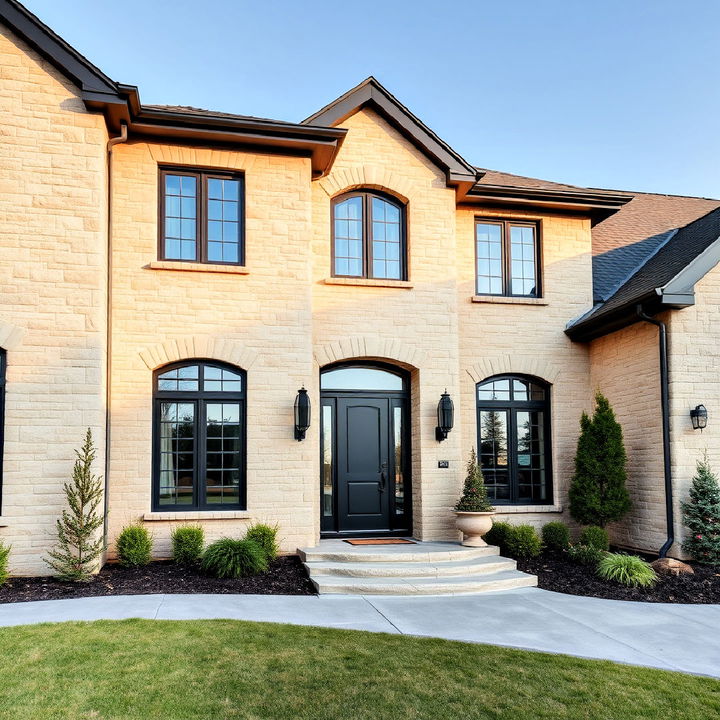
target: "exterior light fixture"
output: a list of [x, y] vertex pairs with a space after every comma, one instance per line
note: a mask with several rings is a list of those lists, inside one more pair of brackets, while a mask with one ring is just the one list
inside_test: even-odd
[[311, 420], [311, 403], [306, 389], [303, 386], [298, 392], [295, 400], [294, 407], [295, 439], [299, 441], [305, 439], [306, 432], [310, 426]]
[[446, 389], [442, 395], [438, 404], [437, 413], [438, 424], [436, 428], [436, 438], [438, 442], [445, 440], [452, 429], [454, 424], [454, 407], [453, 402]]
[[704, 405], [701, 404], [690, 410], [690, 414], [692, 425], [694, 430], [700, 429], [702, 431], [707, 425], [707, 410]]

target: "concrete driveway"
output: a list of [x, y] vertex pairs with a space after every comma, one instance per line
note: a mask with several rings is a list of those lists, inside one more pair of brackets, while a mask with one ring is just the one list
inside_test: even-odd
[[566, 595], [533, 588], [505, 592], [448, 596], [363, 596], [161, 595], [116, 596], [6, 604], [0, 604], [0, 627], [51, 622], [138, 618], [177, 620], [204, 619], [230, 619], [297, 624], [443, 638], [615, 661], [720, 678], [720, 605], [686, 605], [627, 602]]

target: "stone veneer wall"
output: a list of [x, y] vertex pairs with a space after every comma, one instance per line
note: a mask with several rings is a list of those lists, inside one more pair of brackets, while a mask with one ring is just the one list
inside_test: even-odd
[[101, 473], [104, 460], [104, 393], [106, 273], [106, 131], [103, 116], [87, 113], [76, 89], [31, 48], [0, 26], [0, 103], [3, 111], [0, 132], [0, 274], [0, 346], [6, 349], [8, 359], [2, 505], [0, 519], [0, 538], [13, 546], [10, 562], [11, 573], [42, 574], [48, 571], [41, 558], [52, 544], [55, 519], [64, 505], [62, 486], [71, 473], [75, 449], [81, 445], [86, 427], [93, 428], [98, 446], [97, 471]]
[[590, 346], [592, 388], [600, 390], [609, 400], [622, 427], [628, 459], [628, 488], [633, 506], [626, 517], [609, 527], [612, 542], [625, 547], [648, 551], [657, 551], [665, 541], [666, 533], [661, 410], [657, 328], [647, 323], [639, 323], [593, 341]]

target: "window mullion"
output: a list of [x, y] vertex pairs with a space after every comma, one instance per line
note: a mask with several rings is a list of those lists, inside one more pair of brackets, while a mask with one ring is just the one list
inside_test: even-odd
[[508, 459], [508, 463], [510, 486], [510, 502], [514, 504], [517, 503], [518, 493], [517, 482], [518, 484], [517, 471], [517, 437], [516, 426], [517, 422], [516, 415], [517, 410], [512, 408], [508, 408]]
[[372, 226], [371, 211], [372, 205], [369, 194], [363, 195], [363, 229], [364, 237], [363, 241], [364, 249], [364, 259], [365, 265], [364, 277], [373, 278], [371, 247], [372, 247], [372, 237], [371, 230]]
[[196, 403], [196, 454], [195, 491], [196, 495], [195, 506], [202, 509], [205, 505], [204, 470], [206, 466], [206, 401], [202, 399], [198, 399]]
[[207, 245], [205, 240], [205, 236], [207, 224], [206, 218], [207, 208], [207, 194], [205, 184], [207, 180], [204, 174], [200, 173], [197, 176], [197, 186], [198, 190], [196, 216], [197, 214], [196, 241], [196, 254], [200, 262], [204, 263], [207, 262]]
[[503, 269], [503, 293], [506, 297], [511, 295], [510, 267], [511, 268], [509, 239], [508, 226], [504, 220], [501, 224], [503, 261], [502, 265]]

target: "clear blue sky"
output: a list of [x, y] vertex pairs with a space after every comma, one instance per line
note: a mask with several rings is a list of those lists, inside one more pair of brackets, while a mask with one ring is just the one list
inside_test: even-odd
[[182, 104], [298, 122], [372, 73], [469, 162], [486, 167], [588, 186], [720, 197], [720, 0], [468, 0], [464, 3], [420, 0], [320, 2], [310, 0], [24, 0], [29, 8], [115, 80], [138, 85], [144, 103]]

